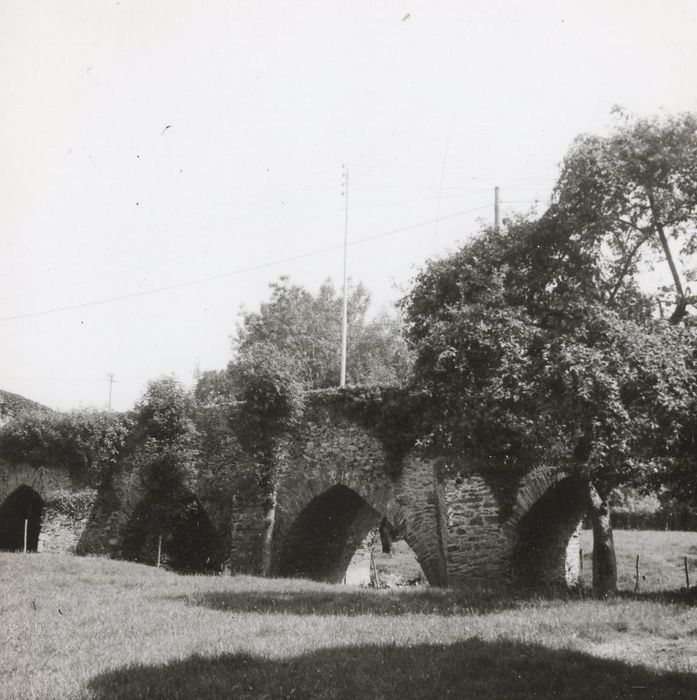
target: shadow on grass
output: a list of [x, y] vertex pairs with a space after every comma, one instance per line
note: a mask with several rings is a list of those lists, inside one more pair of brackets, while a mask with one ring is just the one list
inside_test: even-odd
[[408, 614], [424, 614], [447, 615], [485, 613], [500, 611], [516, 607], [528, 598], [503, 597], [499, 594], [491, 593], [474, 594], [462, 591], [437, 589], [403, 590], [347, 590], [337, 586], [335, 590], [245, 591], [232, 591], [197, 593], [177, 598], [191, 605], [205, 607], [216, 610], [238, 613], [287, 613], [301, 615], [381, 615], [396, 616]]
[[196, 656], [156, 666], [132, 666], [102, 674], [89, 681], [91, 696], [99, 699], [142, 698], [208, 698], [325, 698], [330, 699], [376, 698], [403, 700], [410, 698], [590, 698], [602, 693], [603, 698], [695, 698], [697, 677], [691, 674], [670, 672], [661, 673], [611, 660], [598, 659], [582, 653], [556, 650], [508, 641], [492, 643], [472, 639], [451, 645], [402, 647], [384, 646], [337, 647], [281, 659], [271, 660], [243, 654], [228, 654], [212, 658]]
[[623, 599], [669, 604], [697, 605], [697, 587], [692, 587], [688, 589], [683, 588], [679, 590], [671, 591], [649, 591], [643, 592], [621, 591], [616, 595]]
[[175, 599], [190, 605], [236, 613], [285, 613], [301, 615], [381, 615], [396, 616], [410, 614], [457, 615], [493, 613], [547, 602], [552, 603], [602, 599], [587, 591], [549, 591], [545, 593], [520, 591], [504, 594], [500, 592], [474, 592], [465, 590], [432, 588], [375, 590], [371, 589], [354, 589], [337, 586], [320, 590], [277, 589], [205, 592], [179, 596]]

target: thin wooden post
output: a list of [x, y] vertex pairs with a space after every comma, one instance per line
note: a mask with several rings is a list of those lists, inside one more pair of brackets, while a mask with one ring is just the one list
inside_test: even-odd
[[579, 551], [579, 574], [582, 575], [583, 573], [583, 551], [582, 547]]
[[23, 553], [26, 554], [27, 552], [27, 545], [28, 523], [28, 519], [24, 519], [24, 530], [23, 549]]
[[371, 586], [377, 588], [379, 587], [379, 581], [377, 569], [375, 562], [374, 553], [371, 548], [370, 555], [370, 576]]
[[684, 560], [684, 566], [686, 581], [686, 587], [689, 591], [690, 587], [690, 584], [689, 573], [687, 557], [685, 555]]
[[159, 568], [160, 567], [161, 561], [161, 550], [162, 540], [162, 536], [160, 533], [158, 541], [157, 567]]
[[636, 566], [635, 564], [636, 572], [635, 593], [638, 592], [639, 586], [639, 556], [637, 553], [636, 558]]

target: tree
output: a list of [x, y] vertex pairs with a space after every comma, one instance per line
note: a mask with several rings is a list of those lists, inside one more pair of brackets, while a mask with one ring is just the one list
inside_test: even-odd
[[621, 291], [633, 283], [641, 264], [661, 259], [670, 272], [674, 296], [671, 321], [677, 323], [686, 316], [688, 305], [694, 305], [695, 299], [684, 283], [695, 279], [694, 270], [681, 273], [679, 260], [671, 245], [676, 243], [680, 254], [691, 257], [697, 249], [697, 115], [689, 113], [661, 118], [633, 118], [618, 109], [620, 121], [608, 137], [581, 135], [575, 141], [564, 160], [553, 198], [553, 216], [570, 228], [587, 249], [602, 247], [604, 258], [601, 284], [607, 305], [614, 308], [621, 305]]
[[205, 471], [206, 439], [199, 431], [195, 420], [197, 415], [194, 397], [173, 377], [166, 376], [150, 382], [133, 412], [134, 429], [130, 441], [130, 448], [120, 466], [125, 475], [136, 475], [144, 487], [145, 496], [133, 513], [125, 528], [122, 550], [128, 558], [153, 560], [158, 543], [158, 536], [162, 536], [163, 554], [171, 567], [181, 570], [199, 571], [217, 569], [223, 557], [220, 538], [196, 495], [202, 475]]
[[[281, 277], [279, 281], [271, 284], [271, 298], [256, 312], [242, 313], [234, 348], [237, 353], [244, 353], [257, 344], [271, 345], [294, 360], [298, 374], [304, 388], [309, 389], [332, 387], [339, 385], [342, 298], [330, 281], [325, 282], [315, 295], [298, 285], [292, 285], [286, 277]], [[348, 346], [347, 375], [349, 383], [357, 384], [382, 383], [400, 383], [408, 373], [411, 359], [397, 321], [384, 313], [371, 320], [367, 320], [370, 297], [366, 289], [361, 284], [349, 289], [348, 312]]]
[[682, 418], [694, 392], [694, 332], [649, 318], [641, 291], [630, 286], [624, 291], [634, 303], [619, 309], [608, 307], [596, 282], [603, 269], [602, 249], [588, 245], [586, 238], [569, 235], [567, 229], [555, 230], [553, 217], [544, 217], [538, 221], [509, 221], [501, 233], [488, 230], [447, 258], [426, 265], [403, 302], [407, 334], [416, 352], [415, 383], [431, 395], [429, 442], [441, 450], [468, 452], [495, 467], [523, 473], [539, 462], [558, 466], [577, 475], [587, 483], [589, 507], [596, 516], [596, 551], [599, 558], [595, 565], [597, 590], [614, 590], [616, 576], [606, 499], [615, 484], [646, 480], [661, 459], [675, 448], [681, 438]]

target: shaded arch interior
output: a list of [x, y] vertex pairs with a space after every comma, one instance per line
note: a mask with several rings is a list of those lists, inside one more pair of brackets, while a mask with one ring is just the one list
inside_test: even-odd
[[199, 500], [188, 489], [180, 488], [168, 492], [150, 491], [134, 510], [125, 528], [122, 547], [122, 558], [148, 564], [156, 564], [159, 542], [161, 536], [161, 563], [168, 568], [184, 573], [218, 571], [222, 562], [222, 549], [219, 536]]
[[11, 551], [22, 551], [24, 544], [24, 534], [25, 520], [27, 520], [27, 551], [37, 551], [44, 505], [43, 499], [35, 490], [28, 486], [23, 485], [12, 491], [0, 505], [0, 550]]
[[343, 578], [351, 558], [369, 531], [379, 526], [381, 515], [353, 490], [341, 485], [335, 485], [313, 499], [300, 513], [281, 542], [276, 573], [281, 576], [300, 577], [329, 582], [340, 582]]
[[552, 585], [568, 585], [573, 577], [568, 570], [569, 544], [588, 509], [588, 505], [583, 490], [576, 479], [568, 477], [554, 484], [541, 496], [519, 522], [517, 529], [517, 535], [512, 557], [512, 577], [514, 583], [526, 588], [542, 588]]

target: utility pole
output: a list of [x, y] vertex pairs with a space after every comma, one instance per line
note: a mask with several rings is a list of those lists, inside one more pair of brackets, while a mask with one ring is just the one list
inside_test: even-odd
[[498, 185], [494, 189], [494, 229], [498, 232], [500, 228], [500, 189]]
[[114, 378], [115, 375], [112, 373], [107, 373], [107, 380], [109, 383], [109, 391], [108, 406], [108, 410], [111, 411], [112, 405], [112, 391], [113, 385], [116, 381]]
[[345, 198], [344, 239], [343, 282], [342, 323], [341, 348], [340, 387], [344, 387], [346, 382], [347, 337], [348, 303], [348, 289], [347, 284], [348, 280], [347, 269], [347, 251], [348, 229], [348, 205], [349, 183], [349, 174], [347, 166], [343, 165], [343, 174], [342, 179], [343, 191], [342, 193]]

